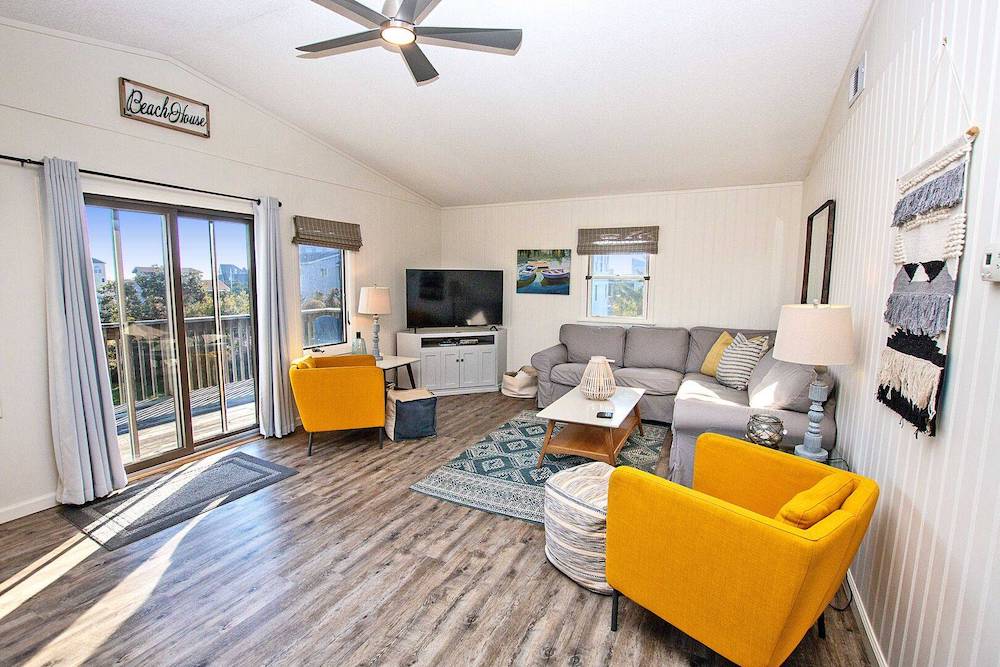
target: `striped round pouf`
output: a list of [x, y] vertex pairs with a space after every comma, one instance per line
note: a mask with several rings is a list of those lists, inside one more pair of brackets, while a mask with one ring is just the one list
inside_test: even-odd
[[592, 462], [561, 471], [552, 476], [545, 485], [544, 515], [545, 531], [545, 552], [548, 559], [555, 567], [582, 586], [594, 592], [609, 595], [612, 591], [605, 578], [607, 501], [609, 480], [614, 467], [602, 462]]

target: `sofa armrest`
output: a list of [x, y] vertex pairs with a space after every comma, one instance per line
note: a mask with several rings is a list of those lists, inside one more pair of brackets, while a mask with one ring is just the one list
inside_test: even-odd
[[[713, 497], [629, 467], [619, 467], [610, 478], [607, 523], [607, 580], [613, 588], [738, 664], [767, 664], [781, 639], [815, 554], [817, 534], [810, 534]], [[839, 520], [822, 527], [823, 534], [836, 529]], [[747, 615], [752, 609], [753, 623], [747, 623]]]
[[566, 346], [561, 343], [535, 353], [531, 358], [531, 365], [538, 371], [539, 381], [549, 382], [552, 368], [556, 365], [568, 362], [568, 350]]

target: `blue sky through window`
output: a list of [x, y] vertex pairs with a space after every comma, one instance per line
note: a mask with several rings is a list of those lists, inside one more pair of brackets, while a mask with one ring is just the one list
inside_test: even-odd
[[[163, 217], [159, 214], [135, 211], [119, 210], [119, 221], [122, 232], [123, 262], [126, 280], [133, 278], [133, 269], [138, 266], [163, 266], [165, 261], [163, 234]], [[178, 219], [180, 227], [182, 268], [191, 268], [201, 271], [207, 280], [211, 275], [211, 260], [206, 219], [182, 218]], [[92, 257], [105, 263], [106, 280], [113, 280], [115, 276], [115, 262], [112, 229], [112, 209], [100, 206], [86, 206]], [[216, 253], [219, 266], [230, 264], [242, 269], [247, 269], [248, 257], [247, 226], [243, 223], [216, 222]]]

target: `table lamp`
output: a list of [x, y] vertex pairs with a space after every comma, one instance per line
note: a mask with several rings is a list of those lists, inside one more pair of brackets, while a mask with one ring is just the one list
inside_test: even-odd
[[853, 331], [850, 305], [806, 304], [784, 305], [781, 310], [773, 354], [774, 358], [783, 361], [814, 366], [817, 378], [810, 384], [809, 397], [812, 402], [808, 413], [809, 423], [803, 439], [803, 443], [795, 447], [795, 454], [821, 463], [827, 459], [829, 453], [822, 448], [820, 426], [823, 416], [823, 404], [829, 396], [830, 387], [823, 381], [827, 366], [850, 364], [854, 358]]
[[380, 362], [383, 358], [380, 351], [379, 342], [380, 325], [378, 317], [392, 313], [389, 288], [372, 286], [361, 288], [358, 310], [359, 314], [373, 316], [373, 354]]

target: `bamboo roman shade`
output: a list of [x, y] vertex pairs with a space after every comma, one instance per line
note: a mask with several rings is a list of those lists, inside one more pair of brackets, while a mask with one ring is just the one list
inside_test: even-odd
[[657, 254], [659, 226], [644, 226], [642, 227], [593, 228], [582, 228], [578, 230], [578, 243], [577, 252], [582, 255], [600, 255], [642, 253]]
[[360, 249], [362, 245], [361, 229], [357, 224], [300, 216], [294, 216], [295, 235], [292, 239], [293, 243], [327, 247], [356, 251]]

